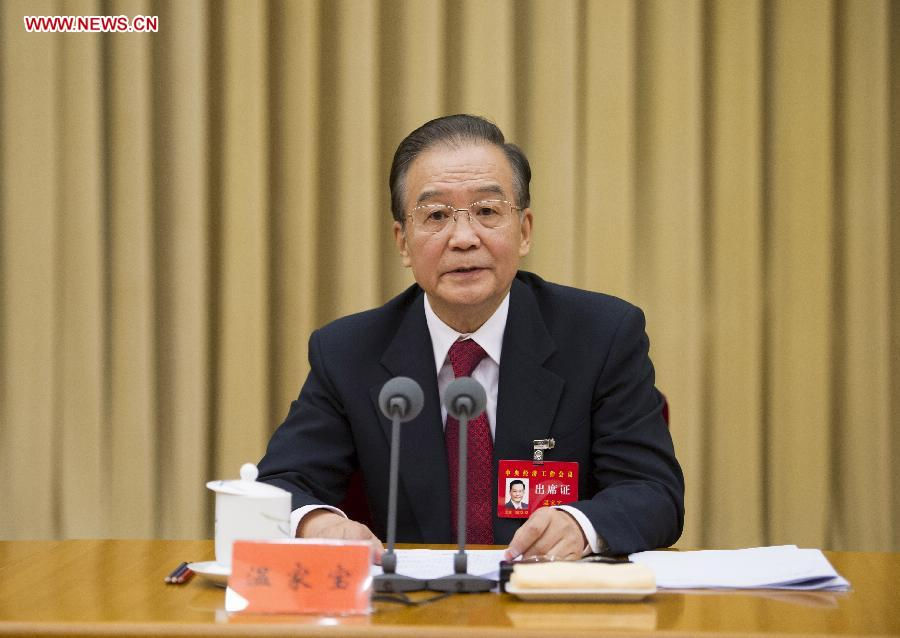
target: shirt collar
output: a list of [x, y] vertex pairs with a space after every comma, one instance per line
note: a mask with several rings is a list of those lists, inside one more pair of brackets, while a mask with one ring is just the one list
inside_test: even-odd
[[430, 305], [427, 293], [424, 297], [424, 305], [426, 320], [431, 338], [435, 360], [436, 371], [440, 372], [446, 360], [450, 347], [459, 339], [470, 338], [480, 345], [491, 359], [499, 366], [503, 338], [508, 314], [510, 293], [507, 293], [502, 302], [488, 320], [472, 334], [459, 333], [442, 321], [436, 314]]

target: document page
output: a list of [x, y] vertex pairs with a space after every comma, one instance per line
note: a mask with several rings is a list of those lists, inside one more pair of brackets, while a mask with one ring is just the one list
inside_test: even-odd
[[849, 589], [849, 583], [837, 573], [822, 552], [817, 549], [800, 549], [794, 545], [730, 550], [676, 551], [651, 551], [632, 554], [629, 558], [634, 562], [644, 564], [655, 571], [658, 587], [674, 589], [699, 588], [750, 588], [841, 591]]

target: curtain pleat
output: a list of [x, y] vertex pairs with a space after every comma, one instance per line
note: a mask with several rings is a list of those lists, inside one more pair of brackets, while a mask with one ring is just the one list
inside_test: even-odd
[[[889, 547], [891, 539], [892, 510], [885, 506], [896, 486], [891, 477], [893, 427], [890, 406], [891, 351], [884, 346], [891, 341], [890, 223], [890, 175], [889, 138], [883, 132], [890, 129], [889, 102], [889, 23], [887, 2], [867, 2], [852, 10], [848, 5], [837, 6], [836, 22], [842, 26], [837, 35], [835, 146], [835, 222], [834, 226], [835, 318], [832, 333], [835, 354], [833, 406], [833, 449], [830, 460], [835, 468], [829, 486], [836, 502], [832, 508], [839, 513], [828, 542], [843, 544], [855, 541], [864, 546]], [[869, 424], [865, 436], [842, 424], [851, 420]]]
[[[634, 301], [645, 309], [658, 384], [671, 402], [678, 416], [673, 425], [680, 460], [685, 468], [686, 504], [700, 504], [703, 477], [695, 471], [703, 466], [702, 429], [694, 426], [704, 422], [702, 363], [706, 342], [703, 333], [705, 327], [703, 254], [704, 237], [702, 184], [706, 173], [702, 160], [702, 126], [703, 104], [702, 49], [703, 13], [700, 1], [672, 3], [664, 0], [637, 3], [638, 53], [637, 61], [635, 215], [639, 240], [635, 248], [637, 286]], [[691, 543], [702, 524], [703, 508], [687, 506], [685, 524], [690, 533], [684, 540]]]
[[[392, 153], [402, 136], [428, 119], [456, 111], [487, 115], [529, 154], [533, 170], [534, 246], [523, 265], [554, 281], [620, 295], [645, 309], [657, 384], [670, 402], [671, 428], [687, 479], [687, 523], [680, 546], [731, 547], [785, 543], [853, 550], [900, 550], [900, 363], [900, 126], [900, 8], [889, 0], [495, 0], [335, 0], [36, 2], [0, 2], [0, 481], [0, 538], [109, 537], [210, 537], [213, 523], [207, 479], [235, 477], [242, 462], [257, 460], [305, 379], [308, 334], [326, 321], [382, 303], [413, 281], [395, 253], [386, 181]], [[97, 15], [159, 15], [159, 33], [26, 33], [24, 15]]]
[[576, 187], [580, 194], [582, 235], [578, 240], [581, 252], [577, 269], [580, 285], [593, 290], [600, 290], [628, 299], [633, 299], [636, 291], [636, 264], [635, 251], [638, 239], [635, 211], [636, 187], [636, 139], [637, 131], [635, 109], [636, 5], [630, 0], [618, 0], [607, 2], [587, 2], [580, 27], [583, 35], [580, 51], [582, 57], [578, 111], [582, 143], [577, 144]]
[[[445, 41], [445, 71], [448, 88], [446, 110], [441, 113], [475, 113], [491, 119], [512, 139], [522, 141], [522, 135], [528, 135], [524, 125], [519, 122], [519, 102], [526, 99], [515, 81], [527, 68], [524, 58], [530, 55], [530, 34], [516, 29], [526, 19], [531, 17], [531, 11], [516, 11], [514, 0], [499, 0], [488, 2], [481, 0], [447, 0], [448, 17]], [[521, 58], [515, 54], [526, 51]]]
[[703, 338], [706, 356], [702, 380], [708, 427], [702, 433], [704, 457], [701, 506], [705, 521], [700, 539], [703, 546], [749, 546], [764, 535], [765, 518], [764, 498], [763, 365], [763, 316], [765, 293], [764, 276], [762, 151], [763, 147], [763, 19], [762, 2], [712, 3], [706, 16], [709, 33], [705, 63], [708, 73], [704, 161], [709, 171], [704, 193], [707, 210], [704, 234], [707, 328]]
[[[105, 181], [106, 312], [108, 316], [106, 385], [108, 390], [106, 424], [108, 477], [104, 481], [110, 510], [109, 534], [116, 537], [141, 536], [155, 530], [158, 517], [154, 505], [156, 498], [158, 411], [155, 271], [157, 256], [155, 252], [154, 229], [156, 224], [153, 194], [153, 152], [151, 62], [151, 40], [147, 38], [109, 38], [101, 42], [106, 49], [103, 67], [104, 93], [104, 119], [106, 123], [104, 175]], [[124, 15], [147, 14], [147, 7], [138, 2], [120, 2], [112, 8]]]
[[269, 426], [285, 417], [289, 400], [298, 394], [299, 382], [306, 374], [306, 337], [317, 325], [317, 300], [320, 294], [317, 284], [319, 249], [318, 235], [328, 222], [316, 213], [320, 204], [318, 176], [320, 170], [319, 147], [323, 140], [318, 130], [320, 95], [310, 89], [320, 83], [320, 12], [317, 4], [286, 1], [271, 5], [270, 26], [270, 148], [271, 174], [271, 277], [272, 307], [279, 320], [272, 321], [272, 349], [269, 363], [273, 390], [270, 395]]
[[269, 427], [269, 390], [270, 324], [269, 209], [269, 75], [267, 66], [268, 8], [266, 4], [234, 0], [221, 5], [220, 32], [213, 34], [222, 50], [219, 119], [211, 135], [220, 137], [220, 154], [212, 163], [220, 190], [220, 206], [212, 211], [212, 224], [218, 246], [218, 257], [213, 277], [218, 299], [214, 322], [215, 380], [213, 397], [215, 421], [214, 468], [235, 475], [242, 463], [255, 460], [266, 440]]
[[60, 505], [56, 488], [62, 453], [58, 441], [63, 425], [58, 420], [57, 344], [59, 337], [56, 316], [61, 304], [58, 295], [58, 263], [60, 152], [58, 111], [60, 39], [52, 34], [26, 34], [20, 17], [25, 11], [54, 10], [53, 4], [19, 1], [0, 4], [2, 27], [0, 61], [3, 86], [0, 137], [3, 164], [0, 223], [2, 235], [2, 320], [3, 341], [0, 349], [3, 365], [0, 399], [2, 412], [0, 474], [6, 488], [0, 491], [0, 505], [5, 513], [0, 519], [0, 534], [7, 538], [24, 536], [45, 537], [60, 533]]
[[180, 28], [162, 30], [153, 41], [155, 64], [154, 162], [155, 170], [156, 223], [157, 365], [158, 462], [155, 471], [160, 499], [144, 505], [154, 510], [159, 534], [165, 537], [202, 537], [208, 534], [206, 511], [210, 502], [202, 489], [185, 489], [204, 484], [211, 474], [211, 427], [209, 402], [215, 379], [210, 357], [211, 323], [211, 217], [208, 173], [212, 164], [209, 148], [209, 102], [207, 86], [209, 55], [208, 11], [204, 4], [168, 0], [164, 14]]
[[766, 404], [766, 471], [767, 531], [771, 538], [794, 539], [797, 544], [823, 546], [833, 499], [828, 476], [833, 420], [831, 397], [836, 368], [832, 341], [834, 292], [834, 144], [833, 125], [834, 67], [827, 63], [833, 56], [833, 4], [803, 0], [795, 2], [773, 3], [766, 12], [770, 30], [767, 69], [769, 75], [766, 99], [767, 145], [765, 156], [767, 189], [766, 214], [766, 285], [768, 298], [765, 316]]
[[[328, 154], [330, 183], [323, 187], [321, 215], [327, 229], [327, 269], [324, 273], [324, 284], [333, 290], [331, 302], [325, 309], [327, 316], [341, 315], [378, 303], [381, 297], [379, 284], [381, 239], [388, 229], [384, 215], [375, 214], [383, 181], [378, 170], [378, 61], [380, 38], [377, 5], [367, 0], [352, 0], [331, 5], [328, 10], [334, 37], [342, 43], [333, 60], [326, 62], [331, 72], [324, 78], [335, 107], [325, 118], [331, 120], [329, 127], [333, 137], [323, 140], [323, 146], [331, 147]], [[345, 252], [346, 246], [354, 246], [352, 257]]]
[[107, 523], [106, 493], [109, 468], [106, 464], [107, 436], [105, 406], [105, 333], [109, 325], [104, 309], [105, 287], [104, 193], [103, 76], [101, 64], [101, 40], [94, 38], [78, 38], [76, 34], [68, 34], [59, 41], [59, 142], [64, 150], [59, 159], [57, 233], [57, 293], [60, 306], [53, 316], [58, 336], [53, 365], [58, 396], [54, 422], [57, 429], [60, 526], [66, 536], [91, 536], [99, 522]]
[[526, 266], [553, 280], [574, 281], [579, 259], [578, 242], [581, 211], [576, 204], [577, 189], [576, 184], [577, 68], [577, 38], [573, 37], [580, 18], [577, 3], [550, 3], [537, 0], [528, 4], [528, 30], [524, 35], [528, 43], [527, 90], [517, 87], [517, 103], [526, 106], [518, 119], [523, 134], [521, 142], [527, 150], [533, 174], [532, 189], [546, 203], [544, 207], [534, 207], [534, 243]]
[[[900, 547], [900, 490], [896, 486], [900, 485], [900, 463], [895, 461], [900, 458], [900, 438], [894, 425], [900, 422], [900, 282], [900, 256], [896, 249], [890, 251], [889, 284], [891, 292], [890, 315], [890, 343], [881, 345], [889, 352], [890, 368], [889, 376], [890, 400], [890, 414], [887, 427], [893, 431], [889, 445], [891, 452], [891, 473], [892, 497], [889, 501], [892, 513], [891, 547]], [[889, 172], [890, 194], [889, 216], [890, 234], [890, 246], [900, 246], [900, 181], [897, 176], [900, 171], [900, 126], [895, 125], [900, 119], [900, 45], [900, 39], [893, 36], [900, 27], [900, 3], [889, 2], [889, 19], [886, 27], [891, 35], [888, 41], [890, 66], [889, 71], [889, 130], [883, 134], [890, 140]]]

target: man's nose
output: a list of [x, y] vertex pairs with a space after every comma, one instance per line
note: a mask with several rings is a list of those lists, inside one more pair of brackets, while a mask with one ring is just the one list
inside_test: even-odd
[[457, 209], [454, 213], [454, 220], [451, 226], [450, 233], [451, 231], [450, 244], [452, 247], [463, 248], [467, 248], [480, 243], [480, 237], [477, 233], [475, 228], [476, 222], [473, 221], [468, 210], [464, 209]]

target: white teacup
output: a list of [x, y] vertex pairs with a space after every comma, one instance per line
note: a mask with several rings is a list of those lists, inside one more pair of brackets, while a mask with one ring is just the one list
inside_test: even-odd
[[291, 495], [287, 491], [272, 485], [255, 481], [259, 471], [253, 463], [246, 463], [240, 469], [241, 480], [221, 480], [208, 482], [207, 487], [216, 493], [215, 520], [215, 554], [217, 563], [230, 568], [232, 559], [232, 547], [235, 540], [264, 540], [289, 538], [290, 531]]

